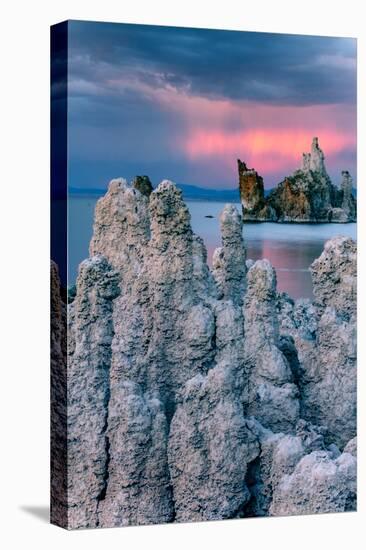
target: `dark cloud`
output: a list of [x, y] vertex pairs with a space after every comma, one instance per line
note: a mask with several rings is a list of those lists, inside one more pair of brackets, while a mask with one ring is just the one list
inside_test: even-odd
[[[211, 111], [198, 120], [197, 105], [179, 110], [180, 104], [169, 110], [170, 97], [222, 99], [246, 112], [241, 102], [249, 103], [255, 111], [251, 117], [238, 114], [238, 109], [230, 108], [217, 121], [218, 128], [230, 135], [258, 125], [266, 128], [282, 126], [282, 114], [267, 118], [256, 106], [273, 106], [276, 113], [285, 111], [287, 106], [295, 106], [299, 119], [288, 126], [301, 125], [304, 121], [302, 107], [321, 105], [321, 114], [329, 104], [337, 104], [337, 115], [331, 123], [340, 132], [355, 125], [354, 114], [347, 114], [355, 104], [356, 86], [356, 40], [349, 39], [135, 25], [70, 21], [68, 37], [68, 124], [69, 184], [75, 187], [86, 186], [100, 187], [116, 176], [131, 178], [137, 174], [148, 174], [155, 183], [168, 177], [177, 182], [216, 187], [235, 187], [235, 155], [219, 156], [189, 158], [182, 147], [182, 139], [194, 122], [198, 129], [210, 130], [212, 126]], [[345, 152], [332, 160], [337, 172], [341, 160], [343, 168], [355, 165], [355, 152]], [[273, 171], [266, 185], [273, 184], [288, 172]], [[65, 95], [55, 78], [53, 98]], [[54, 64], [54, 71], [63, 73], [62, 60]], [[315, 114], [314, 136], [320, 125]], [[288, 170], [297, 167], [289, 161]]]
[[208, 97], [241, 100], [265, 101], [276, 104], [299, 105], [354, 102], [356, 91], [356, 40], [325, 37], [182, 28], [121, 24], [82, 22], [71, 21], [70, 26], [70, 36], [71, 72], [79, 56], [88, 56], [90, 63], [80, 72], [85, 78], [93, 80], [95, 70], [104, 72], [106, 78], [133, 71], [144, 82], [150, 82], [156, 86], [171, 86]]

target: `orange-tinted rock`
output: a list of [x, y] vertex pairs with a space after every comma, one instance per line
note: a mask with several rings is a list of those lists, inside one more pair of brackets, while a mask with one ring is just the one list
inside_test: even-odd
[[303, 153], [301, 169], [295, 171], [292, 175], [287, 177], [265, 198], [264, 193], [263, 178], [253, 169], [248, 169], [245, 163], [238, 160], [239, 184], [244, 221], [269, 221], [307, 223], [334, 222], [341, 223], [356, 221], [356, 200], [352, 193], [352, 180], [348, 172], [342, 172], [342, 182], [340, 188], [332, 184], [325, 167], [323, 151], [319, 148], [318, 137], [312, 139], [311, 153]]
[[274, 213], [267, 207], [264, 195], [264, 191], [263, 178], [253, 169], [248, 169], [245, 163], [238, 159], [239, 187], [243, 213], [243, 220], [249, 221], [272, 220], [274, 219]]

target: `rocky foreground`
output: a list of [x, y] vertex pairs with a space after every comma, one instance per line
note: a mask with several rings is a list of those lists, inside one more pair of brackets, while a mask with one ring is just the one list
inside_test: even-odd
[[[162, 182], [155, 191], [143, 194], [122, 180], [112, 180], [106, 195], [97, 202], [90, 257], [80, 265], [75, 299], [68, 306], [68, 351], [63, 346], [66, 318], [59, 293], [57, 271], [53, 265], [52, 383], [54, 404], [53, 417], [53, 468], [52, 521], [70, 528], [115, 526], [345, 511], [356, 509], [356, 244], [349, 238], [337, 237], [326, 243], [323, 253], [311, 266], [315, 301], [297, 300], [276, 292], [276, 272], [267, 260], [248, 261], [242, 235], [242, 219], [233, 205], [226, 205], [221, 216], [222, 246], [215, 251], [212, 271], [208, 268], [203, 240], [192, 232], [189, 212], [178, 189], [169, 181]], [[58, 403], [65, 403], [64, 389], [67, 372], [67, 418]], [[68, 474], [63, 471], [66, 445]]]
[[295, 171], [292, 175], [286, 178], [265, 198], [263, 179], [254, 169], [248, 169], [245, 163], [238, 159], [239, 187], [244, 221], [276, 222], [289, 223], [347, 223], [356, 221], [356, 200], [353, 194], [353, 184], [352, 179], [348, 171], [342, 171], [342, 180], [339, 187], [333, 185], [326, 170], [323, 151], [319, 147], [318, 138], [314, 136], [310, 153], [303, 153], [301, 168]]

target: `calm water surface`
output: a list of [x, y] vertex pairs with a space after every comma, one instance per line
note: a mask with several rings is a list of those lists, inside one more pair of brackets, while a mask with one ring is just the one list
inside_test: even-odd
[[[256, 224], [244, 224], [243, 233], [247, 248], [247, 257], [255, 260], [265, 258], [269, 260], [276, 269], [277, 274], [278, 290], [288, 292], [293, 298], [304, 297], [312, 298], [312, 289], [309, 266], [321, 253], [323, 249], [324, 242], [333, 236], [341, 234], [350, 236], [356, 239], [356, 224], [303, 224], [299, 225], [293, 224], [260, 223]], [[79, 263], [88, 256], [88, 248], [92, 233], [93, 218], [96, 198], [72, 197], [69, 202], [69, 286], [75, 282]], [[210, 264], [214, 249], [220, 245], [219, 215], [223, 208], [224, 202], [187, 202], [191, 215], [191, 220], [193, 231], [204, 239], [208, 253], [208, 260]], [[237, 203], [239, 212], [242, 207]], [[207, 214], [214, 218], [206, 218]]]

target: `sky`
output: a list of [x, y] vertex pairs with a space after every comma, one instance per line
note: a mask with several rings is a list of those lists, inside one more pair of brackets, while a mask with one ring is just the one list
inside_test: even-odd
[[356, 39], [121, 24], [70, 21], [69, 25], [68, 46], [68, 126], [69, 186], [80, 188], [105, 188], [113, 177], [124, 177], [129, 181], [136, 175], [148, 175], [155, 186], [163, 179], [210, 188], [234, 188], [237, 184], [237, 157], [263, 176], [265, 187], [272, 187], [300, 166], [302, 153], [310, 150], [312, 137], [317, 135], [325, 156], [327, 170], [334, 183], [340, 183], [340, 170], [349, 169], [356, 185]]

